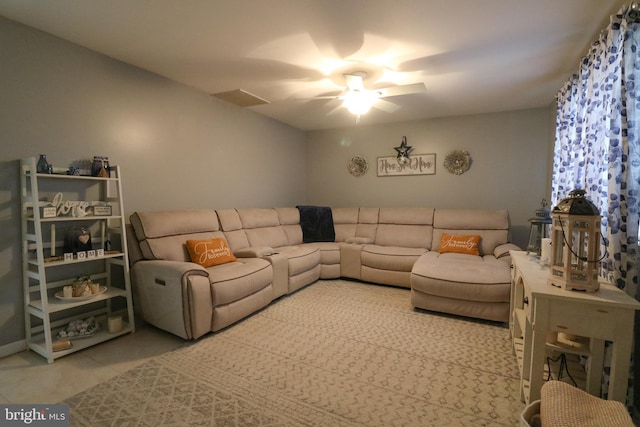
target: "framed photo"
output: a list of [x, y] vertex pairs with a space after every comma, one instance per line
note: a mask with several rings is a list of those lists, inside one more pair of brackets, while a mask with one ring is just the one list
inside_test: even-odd
[[111, 216], [112, 214], [112, 207], [109, 205], [97, 205], [93, 207], [93, 215], [96, 216]]
[[57, 210], [55, 206], [43, 206], [41, 209], [41, 217], [44, 218], [52, 218], [57, 216]]
[[436, 173], [436, 157], [435, 152], [431, 154], [419, 154], [411, 155], [406, 163], [400, 163], [395, 156], [377, 158], [377, 176], [381, 177], [394, 176], [421, 175], [431, 175]]

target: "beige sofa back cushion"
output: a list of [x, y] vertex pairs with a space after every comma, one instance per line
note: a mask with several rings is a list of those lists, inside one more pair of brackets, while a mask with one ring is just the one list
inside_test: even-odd
[[280, 225], [278, 215], [275, 209], [236, 209], [239, 216], [250, 246], [268, 246], [274, 248], [280, 247], [288, 245], [287, 237], [283, 229]]
[[216, 211], [219, 219], [221, 228], [224, 233], [232, 251], [240, 250], [249, 246], [249, 242], [245, 232], [242, 227], [242, 223], [236, 209], [221, 209]]
[[358, 220], [358, 224], [356, 230], [356, 237], [361, 238], [366, 238], [371, 240], [369, 241], [374, 241], [378, 224], [379, 208], [364, 208], [359, 208]]
[[395, 246], [430, 249], [432, 243], [433, 225], [433, 214], [434, 210], [429, 208], [380, 208], [378, 219], [379, 223], [377, 229], [375, 237], [375, 244], [386, 246]]
[[154, 260], [191, 261], [186, 247], [186, 240], [191, 239], [198, 240], [225, 237], [220, 230], [217, 216], [215, 210], [182, 210], [180, 211], [145, 212], [137, 212], [131, 215], [130, 220], [132, 228], [139, 245], [140, 252], [145, 259]]
[[286, 236], [288, 245], [297, 245], [303, 243], [303, 234], [300, 222], [300, 214], [298, 208], [285, 207], [283, 208], [275, 208], [282, 228]]
[[503, 244], [508, 242], [509, 226], [509, 216], [507, 210], [490, 210], [436, 209], [434, 215], [434, 219], [433, 223], [434, 227], [432, 245], [431, 250], [437, 251], [440, 247], [440, 241], [443, 233], [461, 235], [481, 235], [480, 248], [480, 255], [490, 255], [498, 245]]
[[356, 231], [358, 220], [359, 208], [332, 208], [332, 215], [334, 223], [335, 237], [335, 242], [344, 242], [356, 235]]

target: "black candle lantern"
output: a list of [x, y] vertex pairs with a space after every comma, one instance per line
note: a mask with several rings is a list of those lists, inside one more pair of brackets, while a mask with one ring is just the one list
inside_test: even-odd
[[534, 253], [539, 256], [541, 255], [542, 239], [549, 236], [548, 229], [552, 221], [546, 200], [542, 199], [541, 204], [541, 208], [536, 210], [535, 217], [529, 218], [530, 226], [529, 241], [527, 247], [527, 253]]
[[597, 207], [585, 197], [586, 191], [577, 189], [569, 192], [569, 197], [561, 200], [551, 213], [552, 219], [552, 241], [549, 283], [567, 290], [580, 290], [593, 293], [599, 289], [598, 272], [598, 265], [600, 261], [601, 217]]

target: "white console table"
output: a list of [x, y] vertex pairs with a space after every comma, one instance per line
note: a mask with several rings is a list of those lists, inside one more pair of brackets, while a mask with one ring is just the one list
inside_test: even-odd
[[[521, 375], [521, 400], [527, 403], [540, 399], [540, 390], [543, 383], [546, 349], [552, 348], [558, 351], [587, 356], [587, 368], [586, 391], [593, 395], [600, 396], [600, 385], [602, 376], [605, 341], [612, 341], [612, 355], [608, 394], [609, 399], [625, 402], [626, 398], [633, 336], [634, 312], [640, 309], [640, 303], [621, 290], [610, 284], [602, 284], [597, 292], [592, 293], [569, 291], [547, 284], [549, 269], [540, 265], [538, 259], [520, 251], [511, 251], [513, 268], [512, 277], [510, 330]], [[582, 347], [564, 347], [559, 343], [550, 343], [546, 340], [550, 332], [562, 332], [586, 338], [588, 343]]]

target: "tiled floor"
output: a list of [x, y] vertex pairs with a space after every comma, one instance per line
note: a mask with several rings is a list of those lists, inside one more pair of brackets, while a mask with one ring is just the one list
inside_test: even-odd
[[0, 403], [21, 403], [25, 404], [56, 403], [65, 399], [136, 366], [152, 357], [189, 344], [190, 342], [147, 325], [143, 325], [138, 328], [134, 334], [128, 334], [67, 356], [58, 359], [50, 365], [46, 360], [36, 353], [26, 351], [0, 359]]

